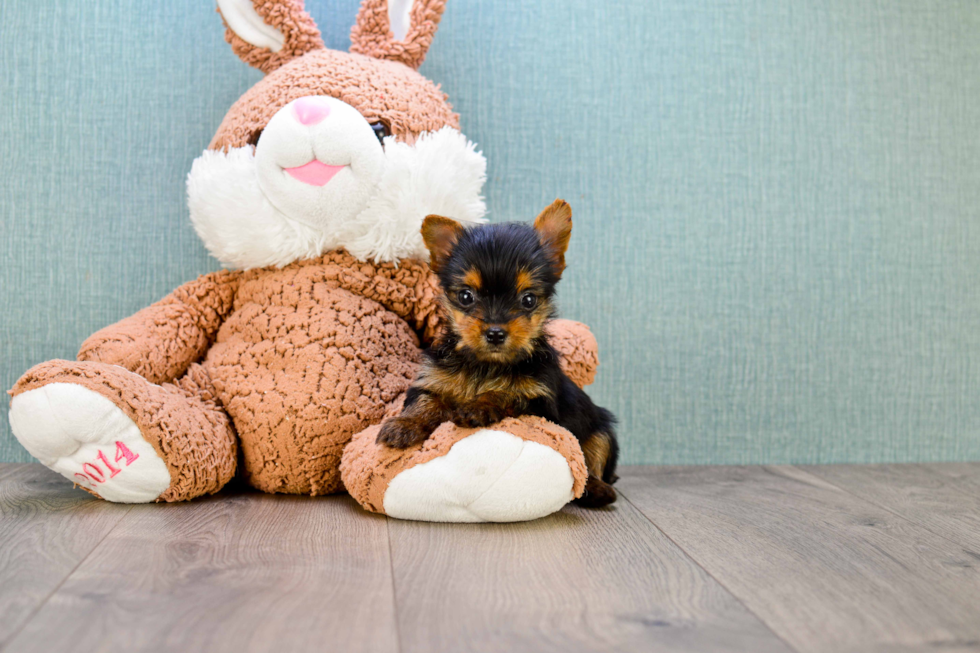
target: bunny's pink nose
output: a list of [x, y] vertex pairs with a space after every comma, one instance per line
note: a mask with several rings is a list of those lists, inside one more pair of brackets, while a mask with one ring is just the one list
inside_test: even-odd
[[330, 107], [328, 102], [325, 98], [313, 97], [304, 97], [294, 102], [294, 110], [297, 120], [302, 124], [308, 126], [314, 125], [320, 122], [330, 114]]

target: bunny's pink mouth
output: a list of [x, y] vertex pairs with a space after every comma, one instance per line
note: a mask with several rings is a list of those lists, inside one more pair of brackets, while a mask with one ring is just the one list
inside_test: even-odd
[[337, 166], [325, 164], [315, 159], [302, 166], [288, 168], [284, 168], [284, 171], [297, 180], [303, 183], [316, 186], [323, 186], [329, 182], [334, 176], [347, 166]]

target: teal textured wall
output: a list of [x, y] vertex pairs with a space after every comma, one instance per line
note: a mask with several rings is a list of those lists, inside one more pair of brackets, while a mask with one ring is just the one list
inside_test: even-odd
[[[980, 10], [974, 0], [920, 2], [731, 0], [452, 0], [423, 71], [450, 94], [468, 136], [480, 143], [490, 162], [487, 196], [493, 219], [528, 219], [558, 195], [572, 202], [576, 218], [566, 279], [560, 293], [564, 314], [590, 323], [599, 338], [603, 363], [592, 395], [619, 414], [626, 463], [838, 462], [980, 459]], [[182, 282], [216, 267], [190, 228], [184, 197], [184, 176], [232, 102], [260, 77], [231, 54], [210, 0], [3, 0], [0, 17], [0, 384], [7, 388], [32, 364], [55, 357], [72, 358], [84, 336], [156, 300]], [[330, 46], [346, 48], [357, 0], [308, 0]], [[0, 461], [29, 460], [11, 435], [4, 415], [0, 421]]]

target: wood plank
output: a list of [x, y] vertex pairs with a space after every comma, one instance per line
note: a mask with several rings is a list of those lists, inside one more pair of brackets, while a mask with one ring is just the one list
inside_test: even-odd
[[954, 481], [951, 486], [971, 496], [980, 496], [980, 462], [962, 462], [960, 463], [929, 463], [922, 465], [930, 470]]
[[528, 523], [459, 525], [390, 521], [390, 531], [400, 636], [403, 652], [476, 651], [553, 651], [567, 653], [582, 651], [787, 651], [791, 650], [629, 504], [623, 500], [610, 510], [590, 511], [569, 507], [550, 517]]
[[956, 481], [923, 465], [915, 464], [892, 464], [888, 465], [851, 465], [809, 466], [801, 468], [855, 495], [898, 514], [963, 547], [966, 554], [973, 556], [980, 562], [980, 493], [970, 494], [956, 487]]
[[32, 465], [32, 463], [0, 463], [0, 480], [1, 482], [4, 478]]
[[802, 652], [857, 652], [927, 650], [980, 650], [980, 572], [977, 560], [956, 545], [903, 518], [856, 497], [796, 467], [683, 468], [625, 469], [619, 486], [622, 492], [669, 536], [785, 640]]
[[182, 504], [138, 506], [57, 591], [3, 653], [30, 651], [280, 651], [284, 653], [331, 650], [384, 652], [397, 650], [392, 586], [385, 517], [364, 514], [348, 496], [312, 498], [252, 493], [215, 497]]
[[73, 487], [71, 483], [39, 464], [4, 465], [0, 472], [0, 648], [7, 642], [71, 572], [97, 545], [128, 512], [129, 507], [109, 504]]

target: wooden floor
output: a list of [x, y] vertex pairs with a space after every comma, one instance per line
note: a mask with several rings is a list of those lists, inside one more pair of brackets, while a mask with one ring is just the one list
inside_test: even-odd
[[96, 501], [39, 465], [0, 465], [0, 651], [258, 651], [291, 652], [482, 651], [713, 651], [780, 652], [980, 651], [980, 463], [876, 466], [624, 468], [620, 482], [621, 500], [609, 510], [587, 511], [570, 507], [544, 520], [513, 525], [452, 525], [403, 522], [365, 513], [347, 496], [310, 499], [236, 492], [186, 504], [123, 506]]

